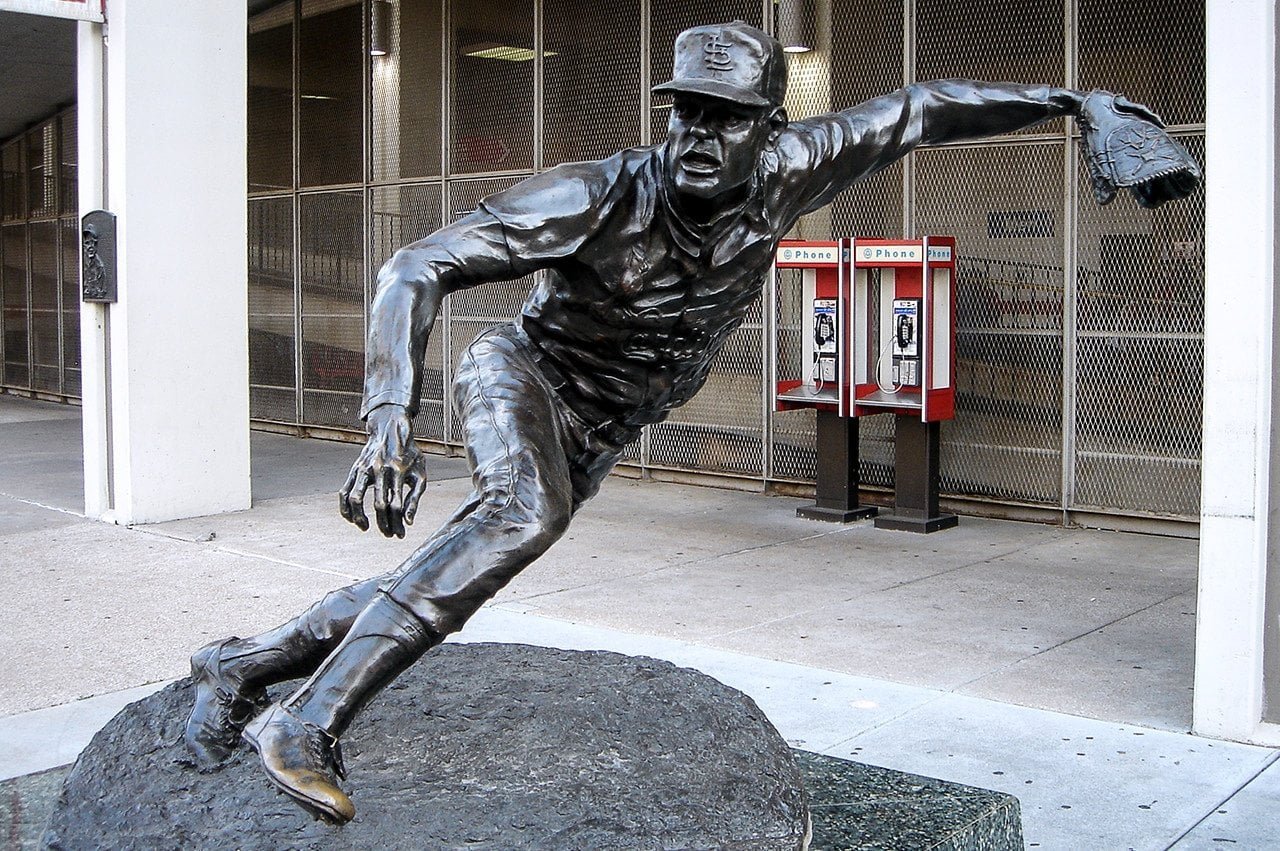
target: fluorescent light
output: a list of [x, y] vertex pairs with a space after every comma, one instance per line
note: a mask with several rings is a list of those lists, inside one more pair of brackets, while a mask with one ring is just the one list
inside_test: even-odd
[[783, 48], [786, 53], [796, 54], [810, 52], [813, 48], [809, 46], [797, 45], [788, 45]]
[[[531, 61], [537, 57], [534, 50], [528, 48], [490, 43], [485, 43], [463, 48], [463, 55], [470, 57], [492, 59], [517, 62]], [[547, 57], [559, 55], [553, 51], [544, 51], [543, 55]]]

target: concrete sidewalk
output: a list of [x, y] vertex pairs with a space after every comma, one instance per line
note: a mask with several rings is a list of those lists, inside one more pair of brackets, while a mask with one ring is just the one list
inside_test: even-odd
[[[1280, 847], [1278, 751], [1189, 736], [1196, 569], [1195, 541], [965, 518], [958, 529], [929, 536], [879, 531], [866, 522], [839, 528], [794, 517], [801, 500], [615, 478], [582, 510], [568, 536], [482, 610], [456, 640], [497, 640], [642, 653], [698, 668], [752, 695], [791, 743], [812, 750], [1015, 794], [1021, 799], [1028, 846], [1054, 849]], [[0, 395], [0, 567], [17, 602], [0, 630], [7, 652], [0, 662], [0, 779], [67, 762], [98, 726], [144, 685], [183, 676], [189, 651], [215, 637], [259, 631], [291, 616], [328, 589], [396, 566], [469, 490], [462, 460], [431, 457], [432, 482], [416, 526], [404, 542], [361, 533], [338, 518], [335, 495], [357, 447], [257, 433], [253, 436], [255, 505], [251, 511], [133, 528], [109, 526], [80, 518], [79, 410]]]

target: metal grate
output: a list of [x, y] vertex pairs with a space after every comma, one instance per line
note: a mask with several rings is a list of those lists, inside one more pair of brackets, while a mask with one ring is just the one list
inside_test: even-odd
[[61, 346], [59, 327], [58, 223], [54, 221], [32, 222], [29, 227], [30, 279], [30, 320], [32, 361], [31, 388], [58, 394], [61, 389]]
[[58, 211], [57, 177], [59, 166], [57, 147], [57, 125], [55, 120], [49, 120], [29, 131], [24, 135], [26, 150], [25, 162], [27, 179], [27, 212], [29, 218], [46, 218], [56, 215]]
[[250, 19], [247, 42], [248, 72], [247, 106], [248, 192], [275, 191], [294, 186], [293, 172], [293, 3], [289, 2]]
[[923, 80], [953, 77], [998, 81], [1008, 80], [1064, 85], [1065, 51], [1063, 4], [1058, 0], [966, 0], [959, 2], [944, 0], [916, 0], [916, 79]]
[[77, 215], [79, 210], [78, 189], [78, 156], [77, 113], [73, 109], [64, 113], [58, 118], [59, 134], [59, 212], [63, 215]]
[[562, 162], [601, 159], [640, 143], [640, 0], [606, 3], [595, 0], [544, 0], [545, 51], [544, 74], [543, 165], [551, 166]]
[[901, 0], [833, 0], [831, 20], [831, 86], [833, 107], [844, 108], [897, 89], [904, 84], [903, 67], [903, 13]]
[[26, 218], [26, 183], [23, 162], [24, 145], [22, 137], [18, 137], [3, 146], [0, 150], [0, 163], [2, 167], [0, 187], [0, 204], [2, 204], [3, 221], [19, 221]]
[[[992, 81], [1012, 81], [1065, 85], [1065, 27], [1062, 0], [916, 0], [916, 28], [915, 80], [924, 80], [955, 77]], [[1021, 133], [1063, 132], [1064, 121], [1057, 119]]]
[[328, 0], [303, 0], [299, 42], [299, 173], [302, 187], [355, 183], [363, 178], [363, 71], [362, 2], [338, 7]]
[[249, 303], [249, 380], [251, 392], [251, 416], [256, 419], [290, 423], [298, 421], [296, 393], [296, 351], [293, 228], [293, 198], [251, 200], [248, 207], [249, 237], [248, 299]]
[[3, 241], [3, 277], [4, 383], [10, 386], [28, 388], [30, 383], [29, 318], [27, 280], [27, 227], [24, 223], [0, 227], [0, 237]]
[[532, 0], [451, 0], [451, 49], [453, 74], [451, 122], [451, 170], [455, 173], [480, 173], [531, 169], [533, 165], [534, 5]]
[[[1078, 316], [1075, 501], [1079, 507], [1188, 515], [1198, 514], [1203, 361], [1203, 255], [1204, 195], [1154, 211], [1141, 210], [1127, 193], [1105, 208], [1094, 206], [1082, 178], [1078, 191], [1082, 203], [1078, 215]], [[1181, 139], [1190, 152], [1203, 163], [1204, 139], [1197, 135]]]
[[80, 366], [81, 362], [80, 341], [80, 293], [79, 289], [80, 237], [79, 222], [75, 217], [60, 220], [60, 248], [62, 259], [61, 275], [62, 351], [63, 393], [72, 396], [79, 396], [81, 392]]
[[[773, 478], [789, 480], [813, 480], [816, 476], [816, 416], [812, 410], [771, 413], [771, 445], [772, 463], [768, 474]], [[801, 321], [804, 314], [802, 271], [795, 269], [780, 269], [778, 274], [774, 297], [777, 321], [775, 351], [778, 380], [806, 379], [810, 366], [804, 362], [802, 335], [804, 331]]]
[[302, 328], [301, 366], [303, 395], [301, 412], [306, 423], [363, 430], [358, 414], [363, 390], [364, 361], [365, 272], [363, 258], [363, 194], [359, 192], [332, 192], [299, 197], [299, 265], [301, 276]]
[[[946, 426], [943, 490], [952, 494], [1055, 507], [1195, 516], [1197, 499], [1202, 311], [1202, 208], [1185, 202], [1151, 216], [1125, 200], [1099, 211], [1083, 184], [1067, 185], [1068, 124], [1059, 120], [998, 143], [929, 149], [840, 195], [830, 209], [804, 218], [795, 234], [810, 238], [950, 233], [959, 236], [959, 418]], [[301, 98], [299, 167], [305, 184], [361, 183], [361, 199], [301, 195], [295, 203], [325, 227], [303, 225], [302, 280], [308, 343], [295, 368], [308, 372], [303, 422], [354, 426], [347, 414], [358, 402], [364, 304], [373, 269], [363, 268], [356, 230], [366, 226], [374, 266], [398, 246], [472, 210], [480, 199], [538, 168], [569, 160], [604, 157], [647, 136], [662, 140], [668, 118], [663, 98], [645, 116], [642, 78], [658, 84], [671, 76], [671, 42], [684, 27], [741, 18], [759, 27], [770, 4], [754, 0], [627, 0], [613, 5], [574, 0], [394, 0], [389, 55], [366, 60], [361, 40], [371, 5], [306, 0], [299, 46], [303, 96], [337, 87], [339, 97]], [[1181, 129], [1194, 153], [1202, 153], [1204, 10], [1190, 0], [1140, 0], [1123, 8], [1109, 1], [983, 0], [834, 0], [797, 6], [815, 15], [816, 50], [792, 59], [789, 109], [794, 118], [854, 104], [914, 80], [950, 76], [1065, 84], [1072, 68], [1081, 87], [1112, 87], [1150, 104]], [[758, 311], [724, 350], [704, 391], [666, 423], [646, 430], [646, 453], [634, 444], [625, 457], [654, 466], [803, 481], [815, 477], [812, 415], [766, 413]], [[429, 349], [419, 435], [457, 440], [446, 411], [451, 362], [478, 332], [516, 314], [532, 283], [528, 279], [479, 287], [451, 298]], [[292, 6], [284, 4], [251, 23], [251, 86], [276, 80], [284, 100], [260, 119], [291, 129]], [[861, 421], [861, 477], [867, 484], [893, 484], [893, 417], [877, 415]], [[263, 162], [267, 123], [250, 124], [255, 188], [290, 186], [293, 159], [286, 140]], [[6, 176], [4, 211], [26, 200], [28, 171], [24, 144], [4, 151]], [[294, 387], [254, 386], [255, 410], [292, 408]], [[362, 126], [360, 70], [371, 97], [367, 128]], [[1122, 372], [1144, 372], [1120, 397]], [[391, 185], [440, 175], [444, 184]], [[448, 163], [439, 157], [447, 111]], [[350, 363], [349, 376], [329, 364], [330, 357]], [[1157, 492], [1139, 482], [1170, 481]], [[535, 112], [541, 116], [542, 138], [535, 139]], [[532, 51], [544, 48], [540, 75]], [[4, 344], [27, 350], [27, 337]]]
[[764, 370], [763, 355], [762, 307], [758, 300], [751, 308], [743, 325], [731, 334], [713, 363], [706, 384], [686, 405], [675, 410], [667, 421], [650, 427], [650, 463], [655, 466], [697, 469], [720, 473], [763, 475], [763, 385], [761, 379]]
[[1063, 146], [1059, 144], [1022, 144], [964, 148], [936, 148], [917, 153], [916, 234], [952, 233], [963, 248], [957, 283], [957, 417], [943, 428], [942, 489], [947, 493], [990, 497], [1017, 502], [1058, 503], [1061, 498], [1063, 238], [1062, 229]]
[[1119, 3], [1108, 0], [1079, 0], [1079, 88], [1102, 88], [1123, 92], [1135, 100], [1149, 104], [1170, 124], [1199, 124], [1205, 121], [1205, 4], [1194, 0], [1129, 0]]
[[441, 175], [443, 61], [442, 56], [443, 32], [441, 0], [401, 0], [386, 5], [390, 18], [385, 47], [386, 55], [372, 57], [372, 168], [375, 182]]
[[[397, 187], [383, 187], [372, 190], [372, 258], [375, 269], [381, 266], [398, 248], [422, 238], [442, 226], [443, 192], [440, 183]], [[446, 321], [438, 321], [427, 347], [419, 412], [414, 423], [415, 435], [440, 442], [445, 439], [445, 340], [449, 334]]]

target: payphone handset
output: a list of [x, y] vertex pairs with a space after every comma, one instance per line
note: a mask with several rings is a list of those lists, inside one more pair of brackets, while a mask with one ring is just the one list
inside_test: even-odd
[[813, 300], [812, 327], [813, 331], [814, 353], [811, 380], [814, 386], [836, 381], [839, 350], [836, 314], [838, 303], [836, 299], [820, 298]]
[[891, 372], [892, 381], [895, 387], [917, 387], [921, 384], [920, 363], [920, 298], [893, 299], [892, 339], [890, 340], [892, 357]]

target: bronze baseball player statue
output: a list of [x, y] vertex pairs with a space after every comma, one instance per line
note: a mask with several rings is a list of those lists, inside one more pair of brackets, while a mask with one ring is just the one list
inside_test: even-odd
[[[916, 84], [840, 112], [789, 123], [783, 107], [787, 68], [780, 43], [755, 27], [735, 22], [689, 29], [675, 40], [675, 78], [653, 90], [674, 95], [667, 138], [657, 145], [626, 150], [602, 161], [562, 165], [485, 199], [474, 213], [397, 252], [381, 269], [369, 327], [363, 411], [369, 437], [339, 495], [342, 516], [367, 530], [364, 496], [372, 487], [377, 526], [385, 536], [404, 536], [427, 482], [424, 458], [413, 442], [410, 424], [418, 408], [425, 347], [443, 299], [453, 291], [545, 270], [516, 320], [484, 332], [464, 351], [452, 388], [475, 488], [444, 525], [395, 571], [330, 593], [292, 621], [251, 639], [232, 638], [203, 647], [191, 659], [197, 694], [185, 738], [202, 761], [223, 760], [243, 737], [257, 751], [269, 781], [317, 817], [343, 824], [355, 811], [343, 789], [339, 738], [365, 703], [429, 649], [460, 628], [480, 606], [556, 541], [644, 425], [661, 421], [702, 387], [717, 353], [758, 297], [778, 241], [802, 215], [829, 203], [840, 191], [886, 167], [920, 145], [992, 136], [1068, 114], [1082, 120], [1098, 200], [1126, 186], [1148, 207], [1187, 195], [1199, 184], [1199, 170], [1149, 110], [1116, 96], [1050, 87], [951, 80]], [[284, 700], [266, 706], [264, 686], [304, 675], [307, 680]]]

